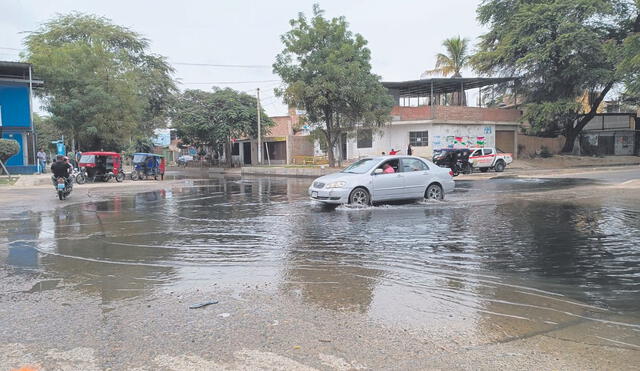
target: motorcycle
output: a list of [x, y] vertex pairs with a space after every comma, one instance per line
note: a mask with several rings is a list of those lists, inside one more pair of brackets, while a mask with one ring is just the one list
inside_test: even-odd
[[473, 170], [472, 164], [468, 161], [470, 153], [469, 149], [441, 149], [434, 151], [433, 159], [435, 164], [441, 167], [449, 168], [453, 171], [453, 176], [457, 176], [460, 174], [471, 174]]
[[458, 160], [451, 168], [453, 172], [453, 176], [458, 176], [460, 173], [465, 174], [471, 174], [473, 171], [472, 165], [467, 161], [462, 160]]
[[86, 181], [88, 177], [85, 167], [79, 169], [75, 168], [74, 169], [72, 175], [71, 175], [77, 184], [84, 184]]
[[65, 178], [61, 177], [57, 177], [59, 178], [52, 177], [52, 180], [58, 194], [58, 196], [60, 200], [64, 200], [71, 194], [72, 190], [72, 181], [67, 181]]

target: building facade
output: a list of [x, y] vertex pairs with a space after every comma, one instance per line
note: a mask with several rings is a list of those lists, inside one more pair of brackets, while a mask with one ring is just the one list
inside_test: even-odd
[[296, 156], [313, 156], [313, 144], [304, 132], [293, 130], [297, 125], [299, 119], [299, 115], [295, 108], [290, 108], [287, 115], [269, 117], [275, 122], [275, 126], [271, 128], [268, 134], [261, 139], [262, 147], [262, 161], [258, 162], [258, 143], [256, 139], [242, 139], [235, 142], [232, 149], [232, 156], [234, 164], [242, 166], [258, 165], [260, 163], [264, 165], [280, 165], [293, 164]]
[[10, 172], [23, 174], [37, 172], [35, 156], [37, 151], [32, 117], [32, 108], [33, 86], [42, 86], [42, 81], [33, 78], [31, 65], [26, 63], [10, 62], [0, 62], [0, 137], [17, 141], [20, 147], [19, 152], [7, 160], [6, 165]]
[[595, 115], [583, 129], [574, 146], [575, 154], [586, 155], [640, 155], [640, 120], [635, 113], [600, 113]]
[[401, 154], [406, 154], [408, 146], [412, 146], [414, 155], [430, 158], [434, 149], [453, 148], [496, 147], [502, 151], [517, 155], [517, 135], [522, 115], [520, 110], [508, 107], [500, 108], [483, 107], [480, 98], [477, 107], [467, 106], [466, 92], [471, 89], [479, 89], [478, 97], [482, 97], [482, 89], [498, 83], [507, 83], [514, 80], [509, 78], [440, 78], [401, 82], [383, 82], [394, 99], [394, 106], [391, 112], [392, 120], [390, 124], [380, 128], [357, 130], [356, 134], [349, 137], [344, 136], [341, 141], [341, 147], [337, 150], [343, 159], [354, 160], [364, 156], [379, 155], [393, 150], [399, 150]]

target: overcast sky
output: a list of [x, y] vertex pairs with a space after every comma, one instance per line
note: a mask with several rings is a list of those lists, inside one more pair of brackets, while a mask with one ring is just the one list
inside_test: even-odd
[[[107, 17], [116, 24], [128, 27], [151, 40], [151, 52], [166, 56], [176, 69], [175, 77], [182, 82], [181, 89], [194, 88], [209, 90], [212, 85], [225, 86], [253, 93], [260, 87], [264, 107], [270, 115], [285, 114], [286, 109], [273, 94], [273, 88], [279, 84], [270, 67], [250, 68], [226, 68], [182, 65], [177, 63], [196, 63], [270, 66], [282, 48], [280, 36], [290, 29], [288, 21], [300, 12], [311, 15], [312, 4], [318, 1], [328, 17], [345, 16], [353, 32], [360, 33], [368, 40], [372, 55], [373, 72], [381, 76], [384, 81], [416, 80], [424, 70], [434, 67], [435, 54], [442, 51], [441, 43], [443, 39], [457, 35], [469, 38], [474, 43], [483, 30], [475, 19], [478, 0], [419, 1], [415, 0], [325, 0], [321, 1], [293, 0], [252, 1], [245, 0], [209, 1], [183, 0], [179, 1], [147, 0], [0, 0], [0, 60], [18, 60], [19, 49], [23, 48], [23, 32], [37, 29], [40, 24], [60, 13], [76, 11]], [[224, 84], [217, 82], [240, 82], [259, 81], [254, 83]]]

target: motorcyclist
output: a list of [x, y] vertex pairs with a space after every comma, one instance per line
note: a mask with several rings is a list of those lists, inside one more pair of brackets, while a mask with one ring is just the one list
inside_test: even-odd
[[71, 182], [72, 166], [65, 160], [65, 156], [58, 155], [55, 162], [51, 166], [52, 178], [55, 183], [59, 177], [64, 178], [67, 184], [71, 186]]

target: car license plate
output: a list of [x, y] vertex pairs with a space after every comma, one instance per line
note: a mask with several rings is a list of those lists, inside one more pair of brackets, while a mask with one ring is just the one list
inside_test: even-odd
[[59, 184], [58, 183], [57, 188], [62, 190], [65, 189], [65, 184], [61, 184], [63, 183]]
[[317, 198], [318, 196], [318, 192], [313, 191], [312, 194], [312, 198]]

